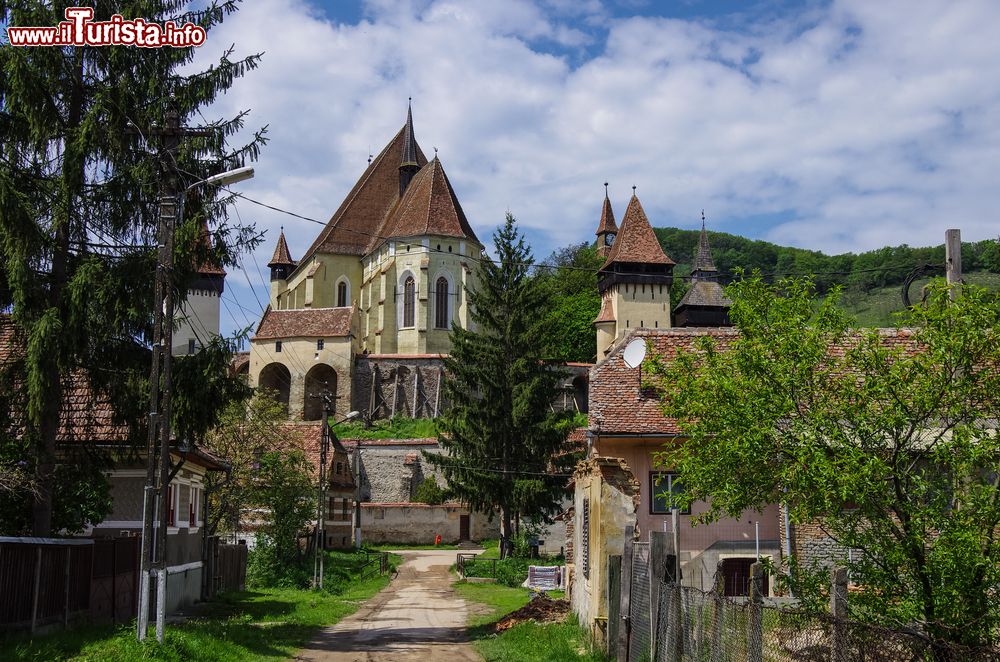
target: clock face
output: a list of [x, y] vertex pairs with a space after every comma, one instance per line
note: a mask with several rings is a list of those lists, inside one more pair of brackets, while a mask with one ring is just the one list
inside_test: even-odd
[[610, 247], [613, 243], [615, 239], [615, 233], [609, 233], [605, 234], [605, 245]]

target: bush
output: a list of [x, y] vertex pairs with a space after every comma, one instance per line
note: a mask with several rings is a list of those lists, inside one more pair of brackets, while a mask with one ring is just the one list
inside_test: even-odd
[[308, 588], [312, 580], [311, 559], [308, 570], [305, 563], [291, 562], [281, 558], [276, 545], [266, 537], [260, 536], [255, 547], [249, 551], [247, 566], [247, 587], [252, 588]]
[[445, 492], [438, 484], [434, 476], [429, 476], [423, 480], [417, 488], [413, 500], [415, 502], [436, 505], [443, 503], [445, 499]]

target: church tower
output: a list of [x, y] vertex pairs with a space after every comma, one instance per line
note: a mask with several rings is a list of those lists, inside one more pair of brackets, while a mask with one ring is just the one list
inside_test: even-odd
[[[674, 263], [663, 251], [634, 191], [617, 234], [607, 255], [607, 260], [598, 273], [598, 288], [602, 298], [602, 308], [594, 323], [597, 331], [597, 361], [603, 359], [612, 344], [628, 330], [636, 328], [670, 328], [670, 289], [673, 280], [672, 271]], [[610, 204], [606, 199], [605, 209], [610, 210]]]
[[608, 183], [605, 181], [605, 199], [603, 205], [599, 226], [596, 232], [597, 240], [597, 252], [599, 256], [606, 258], [610, 251], [616, 237], [618, 231], [610, 201], [608, 195]]
[[728, 315], [731, 304], [718, 281], [718, 272], [712, 257], [703, 214], [701, 232], [692, 270], [690, 286], [675, 310], [675, 322], [678, 327], [704, 327], [731, 326]]
[[292, 260], [282, 228], [279, 235], [278, 241], [271, 259], [268, 264], [270, 271], [270, 306], [276, 310], [280, 308], [278, 299], [278, 295], [285, 289], [286, 281], [289, 274], [295, 267], [295, 262]]
[[[199, 266], [196, 278], [188, 290], [186, 298], [176, 309], [175, 316], [177, 327], [172, 336], [172, 355], [182, 355], [193, 354], [207, 343], [220, 334], [220, 314], [221, 296], [224, 290], [225, 270], [211, 261], [206, 261]], [[198, 240], [203, 250], [207, 251], [211, 250], [211, 233], [204, 222]]]

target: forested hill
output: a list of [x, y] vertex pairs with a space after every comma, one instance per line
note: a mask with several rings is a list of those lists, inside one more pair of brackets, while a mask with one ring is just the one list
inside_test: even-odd
[[[920, 264], [937, 265], [943, 275], [944, 245], [914, 248], [906, 245], [882, 248], [856, 254], [827, 255], [821, 252], [783, 246], [720, 232], [708, 232], [715, 264], [723, 276], [731, 275], [740, 267], [748, 272], [756, 269], [767, 275], [814, 275], [818, 289], [825, 291], [837, 283], [849, 290], [865, 292], [888, 286], [900, 285], [911, 271]], [[698, 243], [699, 231], [674, 228], [654, 228], [664, 251], [678, 264], [673, 273], [687, 276]], [[1000, 274], [1000, 244], [996, 239], [962, 244], [963, 271], [968, 272], [987, 271]]]

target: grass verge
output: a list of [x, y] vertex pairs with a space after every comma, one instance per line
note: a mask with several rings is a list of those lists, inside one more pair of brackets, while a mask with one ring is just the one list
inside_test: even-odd
[[495, 584], [479, 584], [460, 581], [454, 586], [457, 593], [466, 600], [485, 605], [490, 611], [470, 617], [469, 634], [475, 648], [486, 662], [559, 662], [568, 661], [605, 662], [609, 659], [590, 645], [585, 633], [572, 614], [565, 622], [540, 624], [533, 622], [522, 623], [496, 634], [493, 626], [500, 618], [524, 606], [530, 599], [529, 590], [522, 588], [513, 588]]
[[306, 643], [320, 627], [335, 623], [357, 610], [360, 604], [382, 589], [389, 581], [389, 576], [375, 576], [365, 580], [348, 582], [337, 594], [297, 589], [261, 589], [220, 595], [218, 599], [197, 606], [191, 619], [183, 623], [168, 626], [163, 645], [156, 643], [152, 630], [146, 642], [140, 644], [135, 638], [133, 626], [92, 626], [30, 639], [25, 637], [13, 638], [0, 642], [4, 649], [3, 659], [40, 661], [45, 660], [147, 660], [217, 662], [242, 662], [287, 659]]

